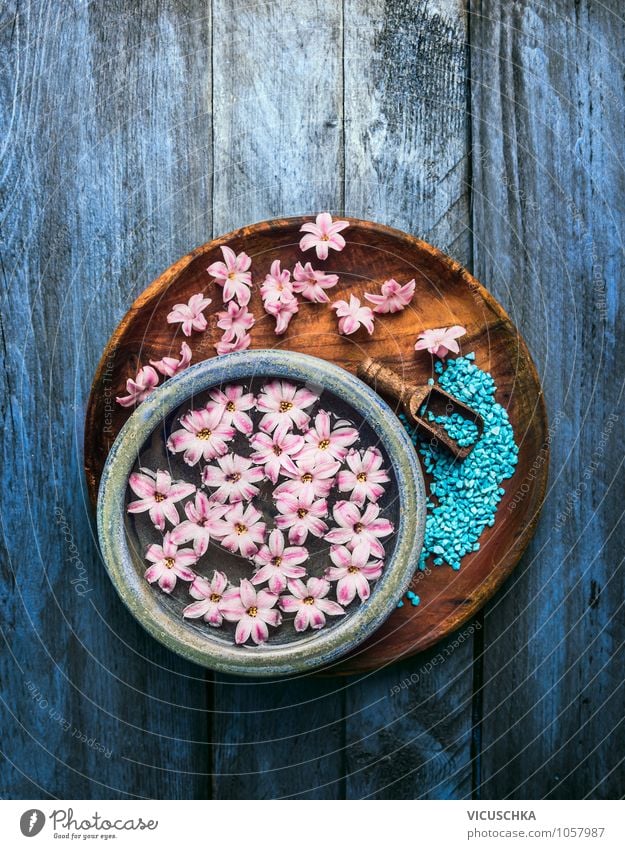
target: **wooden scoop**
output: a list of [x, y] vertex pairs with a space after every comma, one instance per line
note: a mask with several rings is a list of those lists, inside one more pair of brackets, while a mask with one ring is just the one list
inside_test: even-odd
[[473, 446], [461, 446], [447, 432], [442, 424], [430, 421], [419, 413], [425, 403], [426, 408], [425, 412], [430, 411], [437, 416], [450, 416], [454, 413], [460, 414], [463, 418], [474, 422], [478, 429], [478, 437], [482, 433], [484, 425], [482, 417], [475, 411], [436, 385], [415, 386], [407, 383], [397, 372], [370, 358], [366, 358], [358, 366], [357, 373], [360, 378], [378, 392], [400, 402], [408, 419], [420, 432], [429, 436], [435, 445], [442, 444], [457, 458], [464, 459], [471, 451]]

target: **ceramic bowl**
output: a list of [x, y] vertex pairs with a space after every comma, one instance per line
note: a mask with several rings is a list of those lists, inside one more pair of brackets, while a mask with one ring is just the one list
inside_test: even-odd
[[[146, 630], [173, 651], [196, 663], [222, 672], [254, 676], [273, 676], [298, 673], [333, 662], [363, 642], [389, 616], [408, 586], [416, 566], [423, 541], [425, 518], [425, 490], [419, 462], [409, 437], [391, 409], [373, 390], [342, 368], [316, 358], [288, 351], [250, 350], [202, 361], [159, 386], [134, 412], [117, 437], [105, 465], [98, 496], [98, 532], [105, 565], [121, 598]], [[145, 552], [148, 530], [154, 531], [146, 517], [144, 526], [127, 512], [129, 475], [141, 466], [169, 468], [173, 479], [184, 476], [184, 465], [175, 468], [176, 458], [166, 451], [165, 440], [178, 417], [190, 407], [204, 404], [210, 389], [235, 381], [257, 386], [259, 381], [274, 378], [315, 385], [323, 394], [325, 408], [337, 406], [336, 416], [350, 419], [358, 426], [364, 444], [375, 444], [381, 451], [392, 478], [379, 504], [395, 526], [393, 535], [385, 540], [386, 563], [381, 577], [372, 585], [371, 595], [365, 603], [352, 602], [344, 617], [329, 618], [326, 628], [297, 634], [292, 627], [279, 627], [265, 644], [236, 646], [228, 629], [213, 629], [201, 620], [182, 618], [182, 609], [191, 599], [165, 594], [145, 580]], [[221, 549], [217, 560], [196, 571], [211, 576], [213, 568], [222, 568], [232, 578], [249, 577], [252, 571], [248, 562], [246, 575], [234, 561], [225, 569], [221, 561], [234, 557]]]

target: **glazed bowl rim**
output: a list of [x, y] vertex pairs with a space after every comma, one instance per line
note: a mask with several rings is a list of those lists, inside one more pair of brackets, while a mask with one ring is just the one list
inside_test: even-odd
[[[322, 359], [285, 350], [251, 349], [201, 361], [158, 386], [135, 410], [121, 429], [107, 457], [98, 492], [97, 523], [100, 546], [105, 566], [118, 593], [132, 614], [148, 632], [167, 647], [189, 660], [220, 672], [258, 677], [299, 673], [332, 663], [355, 648], [374, 632], [390, 614], [407, 588], [416, 568], [424, 537], [426, 503], [425, 488], [420, 463], [409, 435], [387, 403], [372, 389], [345, 369]], [[289, 379], [318, 385], [340, 397], [367, 421], [386, 450], [395, 474], [399, 500], [399, 521], [394, 533], [395, 547], [368, 600], [331, 628], [307, 633], [295, 641], [279, 645], [237, 646], [212, 640], [206, 633], [182, 619], [177, 620], [159, 603], [155, 590], [140, 574], [128, 545], [125, 517], [125, 508], [128, 479], [141, 449], [164, 419], [195, 395], [221, 384], [256, 376]]]

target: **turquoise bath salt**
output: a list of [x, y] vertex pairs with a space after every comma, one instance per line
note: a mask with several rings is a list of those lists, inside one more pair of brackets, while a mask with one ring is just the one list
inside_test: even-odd
[[[473, 446], [471, 453], [463, 460], [456, 459], [443, 448], [433, 448], [428, 439], [422, 439], [403, 414], [399, 416], [411, 437], [421, 458], [424, 469], [432, 478], [426, 503], [427, 512], [424, 545], [417, 568], [424, 570], [429, 560], [436, 566], [447, 565], [458, 571], [465, 555], [479, 550], [479, 539], [485, 528], [494, 524], [497, 507], [505, 491], [501, 483], [513, 476], [518, 459], [518, 449], [506, 410], [495, 400], [496, 386], [490, 374], [478, 368], [474, 363], [475, 355], [471, 353], [462, 357], [436, 362], [435, 367], [440, 387], [479, 413], [484, 421], [484, 430], [479, 439], [477, 425], [459, 415], [437, 416], [425, 410], [429, 419], [443, 425], [448, 433], [462, 446]], [[420, 601], [411, 590], [406, 596], [414, 606]]]

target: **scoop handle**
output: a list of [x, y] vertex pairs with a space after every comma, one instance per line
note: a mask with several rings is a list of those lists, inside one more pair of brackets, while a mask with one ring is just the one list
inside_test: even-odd
[[[411, 407], [418, 403], [418, 399], [411, 403], [414, 395], [420, 394], [418, 389], [404, 381], [400, 374], [392, 369], [385, 366], [380, 362], [367, 357], [358, 365], [357, 374], [361, 379], [377, 391], [382, 393], [402, 403], [408, 415], [412, 417]], [[424, 397], [427, 389], [423, 393]]]

